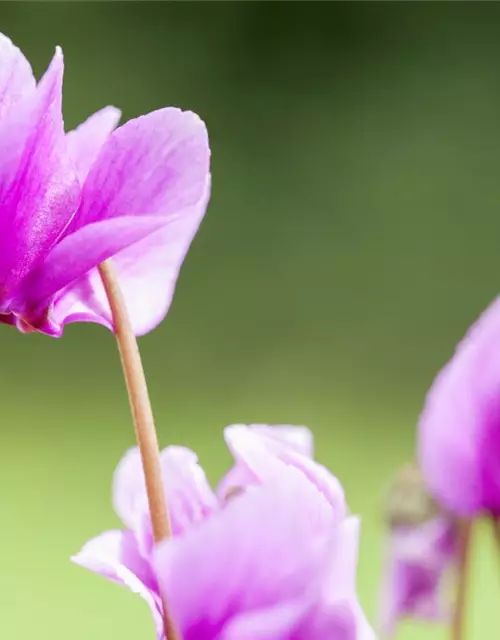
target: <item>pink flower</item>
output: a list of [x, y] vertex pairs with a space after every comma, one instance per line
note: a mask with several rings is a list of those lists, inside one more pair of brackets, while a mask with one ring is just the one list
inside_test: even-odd
[[[235, 470], [244, 466], [250, 475], [238, 477], [239, 494], [217, 496], [211, 489], [194, 453], [181, 447], [169, 447], [162, 452], [162, 464], [175, 537], [155, 550], [147, 508], [142, 469], [136, 448], [127, 453], [115, 473], [113, 493], [115, 509], [127, 527], [126, 531], [109, 531], [86, 544], [73, 561], [139, 593], [148, 603], [153, 613], [159, 639], [164, 638], [161, 610], [160, 587], [167, 598], [184, 640], [279, 639], [324, 638], [353, 639], [374, 637], [356, 598], [356, 570], [359, 521], [347, 514], [343, 495], [335, 478], [326, 483], [326, 470], [305, 455], [312, 452], [312, 440], [309, 431], [259, 426], [251, 427], [237, 426], [226, 429], [226, 439], [238, 450], [235, 468], [229, 473], [235, 478]], [[284, 461], [289, 455], [296, 462]]]
[[357, 561], [357, 520], [353, 517], [337, 521], [325, 498], [297, 469], [289, 469], [267, 485], [254, 487], [198, 527], [190, 529], [185, 535], [161, 544], [157, 551], [155, 565], [161, 586], [183, 640], [288, 640], [359, 639], [366, 628], [358, 608], [353, 584]]
[[180, 267], [206, 209], [210, 187], [208, 138], [205, 126], [195, 114], [172, 108], [161, 109], [131, 121], [115, 130], [121, 112], [110, 106], [95, 114], [74, 131], [65, 134], [62, 116], [63, 56], [58, 48], [46, 73], [37, 85], [27, 60], [8, 38], [0, 34], [0, 210], [0, 321], [26, 331], [38, 330], [59, 337], [65, 324], [78, 321], [96, 322], [112, 328], [110, 312], [96, 268], [100, 262], [113, 257], [136, 334], [145, 333], [158, 324], [168, 311]]
[[471, 517], [487, 512], [500, 516], [500, 458], [497, 454], [500, 446], [500, 297], [482, 315], [458, 346], [453, 357], [437, 376], [428, 394], [419, 425], [419, 463], [433, 497], [445, 508], [460, 516]]
[[392, 637], [396, 630], [398, 622], [404, 619], [411, 619], [435, 622], [447, 622], [451, 612], [451, 601], [446, 589], [446, 578], [453, 568], [456, 556], [457, 542], [456, 528], [450, 519], [442, 515], [431, 520], [412, 526], [397, 526], [392, 529], [389, 537], [384, 578], [381, 596], [381, 631], [383, 637]]

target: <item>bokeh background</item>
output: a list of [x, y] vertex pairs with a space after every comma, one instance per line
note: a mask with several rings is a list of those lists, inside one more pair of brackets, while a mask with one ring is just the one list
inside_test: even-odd
[[[384, 534], [378, 505], [390, 471], [412, 456], [416, 422], [428, 386], [470, 323], [495, 296], [500, 287], [500, 6], [495, 3], [175, 3], [165, 2], [0, 3], [0, 27], [25, 51], [38, 75], [43, 72], [57, 43], [66, 51], [65, 116], [68, 130], [106, 103], [122, 107], [124, 120], [169, 104], [197, 111], [208, 123], [213, 153], [213, 196], [210, 209], [185, 264], [170, 315], [157, 330], [140, 341], [162, 444], [184, 444], [196, 449], [211, 478], [215, 481], [229, 464], [220, 429], [235, 421], [308, 424], [316, 434], [317, 457], [342, 478], [352, 509], [364, 517], [358, 590], [370, 616], [375, 616]], [[0, 637], [18, 640], [134, 640], [154, 637], [149, 613], [138, 598], [71, 564], [69, 558], [91, 536], [118, 524], [110, 505], [111, 475], [121, 455], [133, 442], [133, 433], [114, 340], [103, 327], [70, 326], [61, 341], [1, 328], [0, 519]], [[481, 531], [475, 547], [471, 596], [470, 637], [487, 639], [500, 620], [498, 567], [487, 532]], [[446, 637], [443, 630], [404, 624], [400, 640]]]

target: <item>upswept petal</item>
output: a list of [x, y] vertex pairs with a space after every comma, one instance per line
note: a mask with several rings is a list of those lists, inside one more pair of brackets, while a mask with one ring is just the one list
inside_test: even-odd
[[[178, 535], [191, 525], [202, 520], [218, 507], [218, 503], [195, 453], [184, 447], [171, 446], [161, 451], [161, 463], [164, 482], [168, 496], [169, 508], [173, 532]], [[136, 533], [141, 553], [147, 556], [150, 552], [152, 540], [143, 469], [139, 451], [136, 447], [129, 450], [121, 460], [114, 474], [113, 487], [113, 504], [116, 512], [127, 527]]]
[[140, 452], [138, 447], [131, 447], [123, 456], [118, 464], [113, 476], [112, 491], [113, 508], [126, 527], [132, 531], [138, 529], [142, 515], [148, 506], [142, 462]]
[[[280, 638], [290, 638], [314, 605], [328, 571], [328, 560], [335, 526], [332, 512], [324, 497], [298, 470], [288, 468], [273, 482], [264, 487], [252, 487], [242, 496], [228, 503], [225, 508], [182, 536], [159, 545], [156, 552], [156, 567], [160, 586], [171, 607], [172, 614], [185, 640], [210, 640], [224, 637], [223, 631], [241, 615], [267, 612], [276, 622]], [[316, 639], [304, 629], [303, 638]]]
[[5, 307], [28, 272], [43, 259], [69, 222], [77, 208], [80, 194], [79, 186], [67, 151], [61, 111], [63, 64], [62, 52], [58, 49], [48, 69], [36, 89], [35, 93], [29, 92], [8, 116], [0, 120], [0, 138], [2, 142], [2, 161], [0, 165], [0, 283], [0, 296]]
[[109, 136], [91, 168], [84, 185], [81, 203], [77, 213], [66, 233], [68, 235], [91, 223], [121, 216], [133, 216], [156, 215], [165, 217], [167, 221], [182, 211], [197, 204], [204, 196], [209, 169], [210, 155], [206, 127], [197, 115], [174, 108], [165, 108], [127, 122]]
[[277, 453], [285, 448], [290, 448], [300, 454], [310, 458], [314, 457], [314, 438], [311, 430], [305, 426], [281, 425], [250, 424], [247, 428], [257, 433], [272, 451]]
[[341, 519], [345, 516], [347, 511], [344, 492], [340, 483], [325, 467], [274, 439], [266, 437], [262, 437], [258, 430], [249, 428], [244, 425], [234, 425], [224, 429], [224, 437], [229, 448], [235, 459], [235, 467], [224, 477], [219, 486], [217, 492], [220, 497], [224, 497], [232, 487], [241, 487], [258, 482], [266, 482], [276, 476], [284, 466], [291, 466], [300, 470], [324, 495], [332, 507], [337, 517]]
[[219, 503], [198, 460], [198, 456], [191, 450], [185, 447], [177, 446], [170, 446], [162, 450], [160, 455], [164, 486], [168, 493], [169, 507], [171, 514], [173, 533], [180, 534], [187, 530], [191, 525], [201, 522], [219, 508]]
[[[210, 196], [209, 183], [205, 195], [197, 205], [185, 210], [167, 225], [118, 253], [113, 255], [113, 262], [126, 303], [134, 334], [140, 336], [155, 328], [168, 312], [174, 294], [177, 277], [185, 255], [203, 217]], [[93, 269], [64, 289], [57, 295], [50, 315], [53, 323], [62, 330], [63, 325], [82, 320], [96, 322], [112, 329], [112, 320], [108, 301], [97, 269]], [[97, 225], [112, 224], [112, 220]]]
[[164, 637], [163, 632], [162, 605], [158, 593], [156, 581], [149, 564], [139, 555], [132, 532], [126, 531], [108, 531], [88, 542], [79, 553], [72, 557], [73, 562], [116, 583], [127, 587], [145, 600], [152, 612], [157, 633], [158, 640]]
[[121, 111], [113, 106], [107, 106], [92, 115], [75, 129], [67, 134], [67, 141], [70, 154], [74, 162], [76, 172], [81, 185], [83, 184], [92, 165], [105, 142], [117, 125], [121, 116]]
[[0, 117], [4, 117], [9, 107], [16, 105], [21, 98], [26, 94], [34, 91], [36, 84], [30, 64], [18, 47], [15, 46], [9, 38], [0, 33]]
[[245, 425], [232, 425], [224, 429], [224, 439], [235, 461], [233, 468], [228, 471], [217, 486], [217, 494], [222, 501], [234, 490], [244, 489], [249, 486], [274, 480], [286, 466], [280, 458], [271, 453], [257, 433], [251, 430]]

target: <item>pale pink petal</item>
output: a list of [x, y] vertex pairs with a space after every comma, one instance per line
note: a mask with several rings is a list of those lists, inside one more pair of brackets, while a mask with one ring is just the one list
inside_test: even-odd
[[328, 616], [337, 621], [339, 632], [344, 637], [356, 640], [375, 640], [375, 633], [358, 601], [356, 579], [357, 574], [360, 528], [360, 521], [358, 517], [348, 516], [339, 523], [337, 529], [334, 549], [330, 561], [330, 576], [325, 582], [322, 594], [321, 607], [324, 614], [321, 620], [328, 619]]
[[[328, 573], [328, 557], [334, 526], [332, 511], [322, 495], [294, 468], [285, 469], [277, 481], [264, 487], [252, 487], [242, 496], [228, 503], [225, 508], [183, 535], [159, 546], [156, 561], [158, 578], [164, 594], [171, 606], [172, 613], [184, 640], [209, 640], [218, 638], [228, 624], [239, 615], [268, 611], [280, 634], [291, 633], [309, 613]], [[274, 616], [271, 610], [277, 606], [282, 610]]]
[[67, 134], [67, 139], [69, 151], [75, 165], [76, 172], [81, 184], [83, 184], [91, 167], [103, 145], [111, 133], [117, 126], [121, 115], [121, 111], [113, 106], [108, 106], [95, 113], [75, 129]]
[[191, 450], [185, 447], [177, 446], [169, 446], [161, 451], [161, 461], [162, 471], [165, 488], [168, 493], [169, 507], [171, 512], [173, 533], [182, 533], [191, 526], [202, 521], [220, 506], [218, 501], [198, 460], [198, 456]]
[[324, 596], [327, 601], [335, 601], [343, 596], [356, 594], [356, 580], [358, 561], [359, 542], [360, 530], [360, 521], [358, 517], [352, 516], [348, 516], [338, 524], [335, 549], [332, 556], [331, 573], [331, 577], [327, 584]]
[[[194, 237], [203, 216], [210, 192], [207, 186], [206, 196], [198, 206], [184, 212], [170, 223], [147, 237], [113, 256], [113, 262], [127, 306], [135, 335], [140, 336], [152, 330], [165, 316], [171, 304], [179, 271], [189, 246], [186, 240], [188, 236]], [[94, 269], [64, 289], [57, 295], [51, 315], [54, 323], [59, 326], [82, 320], [97, 322], [112, 329], [111, 313], [98, 270]]]
[[298, 453], [312, 459], [314, 455], [314, 441], [312, 431], [304, 426], [252, 424], [247, 427], [256, 432], [275, 451], [282, 450], [282, 447], [290, 447]]
[[235, 465], [224, 475], [217, 488], [218, 497], [222, 500], [234, 490], [244, 489], [251, 485], [265, 483], [273, 480], [286, 468], [286, 464], [266, 447], [259, 436], [245, 425], [233, 425], [224, 429], [224, 437], [229, 449], [235, 460]]
[[133, 447], [126, 452], [120, 461], [114, 473], [112, 490], [113, 506], [116, 513], [128, 529], [133, 530], [139, 526], [142, 515], [148, 507], [143, 470], [140, 452], [138, 447]]
[[2, 142], [2, 155], [0, 167], [0, 293], [4, 304], [16, 311], [14, 297], [17, 293], [16, 289], [29, 271], [44, 258], [71, 219], [78, 205], [80, 190], [66, 147], [61, 110], [63, 66], [62, 52], [58, 49], [47, 71], [37, 87], [35, 95], [30, 92], [5, 118], [0, 119], [0, 138]]
[[297, 452], [292, 448], [270, 438], [262, 438], [258, 431], [242, 425], [234, 425], [224, 430], [224, 436], [227, 444], [236, 461], [236, 465], [223, 479], [218, 488], [218, 495], [224, 497], [231, 488], [257, 482], [264, 483], [276, 476], [283, 467], [290, 466], [297, 468], [322, 492], [330, 503], [338, 518], [345, 517], [346, 511], [345, 496], [340, 482], [324, 466]]
[[[174, 533], [179, 534], [192, 525], [202, 520], [218, 507], [218, 503], [194, 452], [184, 447], [171, 446], [161, 451], [161, 464], [165, 488], [168, 493], [169, 510]], [[115, 472], [113, 484], [113, 502], [115, 510], [126, 526], [136, 533], [142, 555], [147, 555], [151, 552], [152, 540], [148, 506], [142, 465], [139, 450], [134, 447], [123, 457]]]
[[[234, 616], [224, 627], [221, 633], [217, 636], [217, 640], [322, 640], [325, 636], [311, 633], [311, 624], [307, 625], [305, 634], [300, 634], [300, 627], [307, 615], [311, 605], [307, 599], [296, 599], [274, 605], [274, 606], [244, 613]], [[329, 620], [328, 630], [331, 631], [331, 621]], [[337, 640], [345, 640], [340, 638]]]
[[128, 588], [142, 597], [148, 605], [153, 615], [158, 639], [163, 637], [162, 607], [156, 584], [156, 579], [152, 574], [150, 565], [139, 556], [132, 532], [114, 531], [108, 531], [87, 543], [78, 554], [72, 558], [73, 562], [110, 580]]

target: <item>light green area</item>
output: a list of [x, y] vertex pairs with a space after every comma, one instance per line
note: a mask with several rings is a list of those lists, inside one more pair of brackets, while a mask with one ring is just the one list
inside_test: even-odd
[[[415, 424], [428, 386], [464, 330], [499, 290], [500, 182], [500, 7], [493, 3], [105, 3], [0, 3], [0, 25], [27, 53], [40, 74], [57, 43], [66, 53], [65, 112], [69, 128], [106, 103], [122, 106], [125, 119], [171, 103], [195, 110], [207, 120], [212, 140], [214, 185], [212, 205], [185, 265], [171, 315], [156, 332], [140, 340], [162, 441], [195, 447], [214, 482], [230, 463], [220, 436], [222, 427], [233, 422], [305, 423], [315, 430], [318, 456], [343, 480], [352, 509], [364, 518], [358, 588], [369, 613], [374, 614], [383, 542], [378, 503], [389, 473], [412, 455]], [[71, 327], [62, 340], [19, 335], [7, 327], [1, 330], [0, 514], [0, 639], [19, 640], [140, 640], [153, 637], [149, 614], [138, 598], [70, 564], [69, 558], [89, 537], [117, 524], [110, 506], [111, 474], [133, 437], [116, 351], [110, 334], [98, 326]], [[490, 639], [499, 622], [499, 565], [483, 530], [473, 562], [470, 639]], [[404, 626], [400, 640], [444, 638], [444, 632]]]

